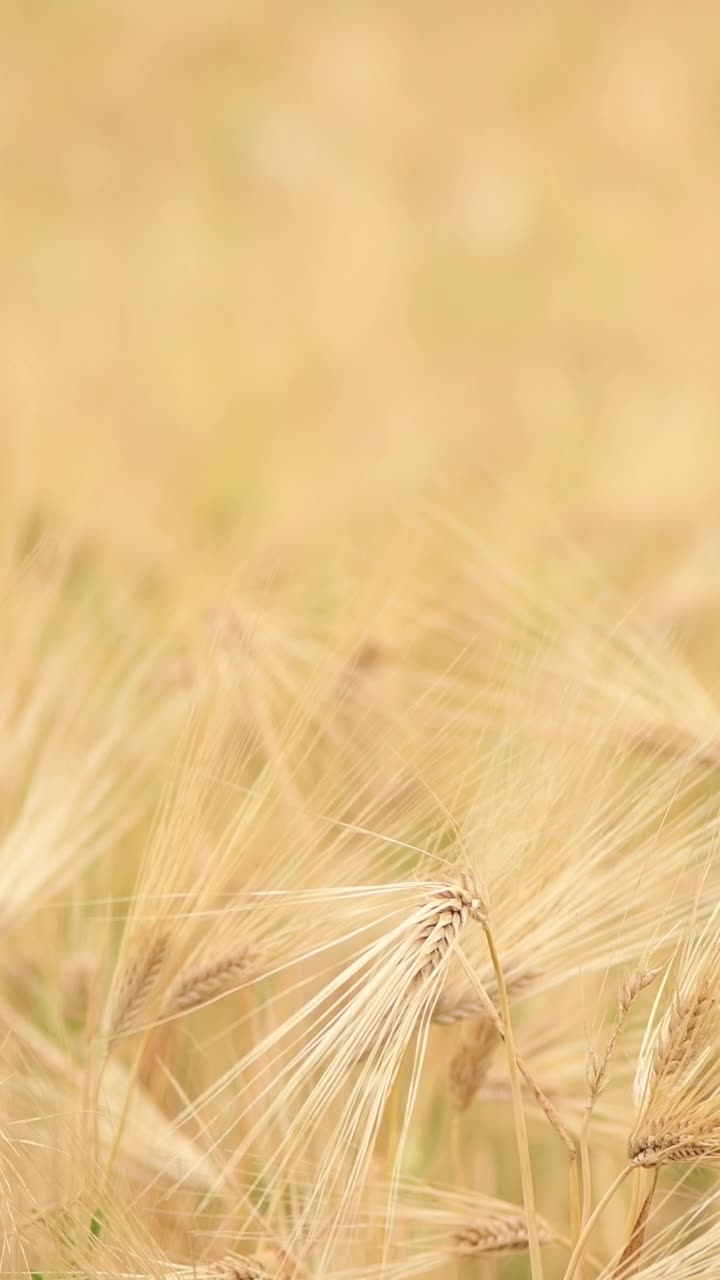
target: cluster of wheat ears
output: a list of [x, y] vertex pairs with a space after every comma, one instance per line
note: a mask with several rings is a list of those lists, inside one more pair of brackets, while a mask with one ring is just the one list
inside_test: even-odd
[[720, 914], [718, 787], [720, 708], [649, 620], [638, 620], [557, 532], [500, 559], [467, 522], [428, 508], [388, 539], [388, 559], [350, 554], [296, 580], [251, 581], [148, 626], [148, 602], [101, 591], [71, 549], [34, 547], [7, 561], [3, 591], [0, 716], [0, 962], [0, 1275], [5, 1276], [225, 1280], [402, 1280], [409, 1276], [710, 1277], [720, 1274]]

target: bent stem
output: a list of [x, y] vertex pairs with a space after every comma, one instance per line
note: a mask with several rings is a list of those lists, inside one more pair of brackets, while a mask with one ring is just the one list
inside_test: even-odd
[[538, 1227], [536, 1218], [535, 1199], [528, 1139], [522, 1097], [520, 1074], [514, 1043], [506, 984], [489, 923], [486, 919], [483, 926], [497, 983], [504, 1028], [504, 1037], [507, 1053], [523, 1198], [527, 1223], [528, 1245], [532, 1280], [544, 1280]]
[[622, 1184], [632, 1171], [634, 1166], [628, 1163], [619, 1173], [600, 1200], [591, 1214], [581, 1232], [569, 1261], [563, 1280], [572, 1280], [576, 1273], [580, 1262], [585, 1252], [586, 1245], [591, 1233], [604, 1210], [613, 1198]]

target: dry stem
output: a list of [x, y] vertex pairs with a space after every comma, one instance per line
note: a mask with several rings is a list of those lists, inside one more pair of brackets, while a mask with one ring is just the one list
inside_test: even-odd
[[539, 1232], [536, 1218], [535, 1201], [532, 1171], [520, 1080], [520, 1073], [514, 1043], [508, 997], [501, 965], [487, 917], [483, 925], [493, 966], [498, 984], [509, 1070], [524, 1204], [527, 1223], [527, 1232], [532, 1280], [543, 1280], [543, 1271]]

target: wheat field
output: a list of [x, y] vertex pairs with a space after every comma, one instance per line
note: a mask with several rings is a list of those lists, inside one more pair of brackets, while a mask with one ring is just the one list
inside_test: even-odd
[[720, 1277], [720, 442], [715, 347], [720, 324], [718, 11], [714, 5], [532, 5], [331, 3], [115, 5], [8, 0], [0, 52], [0, 349], [0, 1276], [41, 1280], [520, 1280], [676, 1280]]

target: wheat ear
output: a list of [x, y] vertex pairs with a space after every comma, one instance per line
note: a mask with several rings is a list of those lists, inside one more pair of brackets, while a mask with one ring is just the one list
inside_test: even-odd
[[641, 966], [633, 972], [623, 985], [620, 994], [616, 1022], [601, 1059], [594, 1054], [590, 1055], [587, 1068], [587, 1077], [591, 1103], [597, 1097], [604, 1083], [609, 1063], [622, 1034], [633, 1003], [639, 994], [651, 984], [660, 972], [659, 968], [649, 969]]
[[418, 922], [408, 940], [407, 978], [393, 1005], [388, 1018], [378, 1034], [374, 1028], [372, 1039], [362, 1045], [354, 1055], [354, 1061], [362, 1061], [392, 1038], [418, 994], [422, 995], [443, 966], [459, 935], [470, 920], [483, 921], [485, 913], [482, 887], [470, 873], [462, 873], [456, 882], [434, 887], [425, 900], [418, 918]]
[[711, 1010], [716, 1001], [710, 983], [706, 978], [690, 996], [678, 991], [673, 1002], [667, 1024], [658, 1037], [653, 1056], [650, 1079], [651, 1087], [662, 1077], [672, 1076], [680, 1070], [692, 1047], [692, 1043], [703, 1016]]
[[478, 920], [483, 924], [486, 918], [482, 890], [476, 880], [467, 873], [458, 877], [458, 882], [438, 887], [426, 900], [427, 919], [419, 924], [415, 936], [417, 945], [416, 958], [410, 984], [414, 987], [420, 987], [440, 968], [460, 933], [470, 919]]
[[467, 1038], [452, 1059], [449, 1071], [449, 1087], [452, 1100], [458, 1111], [466, 1111], [483, 1082], [489, 1068], [493, 1052], [500, 1041], [498, 1030], [489, 1017], [482, 1017], [476, 1019]]
[[[553, 1104], [538, 1084], [523, 1057], [515, 1051], [515, 1060], [526, 1085], [549, 1122], [565, 1145], [572, 1161], [576, 1158], [576, 1146], [575, 1139], [562, 1120]], [[505, 1042], [505, 1028], [503, 1020], [477, 976], [465, 963], [464, 958], [459, 957], [476, 991], [486, 1013], [501, 1040]]]
[[213, 1266], [207, 1274], [208, 1280], [265, 1280], [267, 1273], [250, 1258], [232, 1255]]
[[133, 1029], [155, 985], [168, 950], [169, 939], [167, 934], [161, 934], [145, 943], [127, 968], [119, 985], [108, 1020], [108, 1047], [112, 1047], [119, 1038]]
[[[458, 1110], [466, 1111], [485, 1079], [493, 1053], [501, 1037], [501, 1020], [499, 1016], [494, 1020], [488, 1017], [485, 1006], [473, 989], [457, 983], [444, 989], [433, 1011], [434, 1022], [447, 1023], [472, 1016], [468, 1011], [473, 1003], [475, 1016], [463, 1043], [452, 1059], [449, 1071], [449, 1087], [452, 1100]], [[515, 995], [532, 980], [532, 972], [528, 968], [512, 971], [505, 977], [508, 996]], [[492, 981], [483, 980], [483, 986], [496, 1006], [497, 992], [493, 974]]]
[[161, 1017], [172, 1017], [195, 1009], [226, 992], [246, 977], [250, 966], [256, 958], [256, 952], [249, 945], [234, 954], [227, 956], [210, 964], [196, 967], [180, 977], [170, 989], [161, 1009]]
[[[451, 1241], [452, 1252], [463, 1257], [488, 1256], [500, 1256], [527, 1251], [529, 1243], [527, 1221], [524, 1215], [519, 1214], [514, 1217], [499, 1219], [490, 1219], [462, 1227], [453, 1233]], [[537, 1225], [537, 1232], [540, 1243], [545, 1244], [551, 1242], [552, 1234], [545, 1224], [538, 1220]]]
[[655, 980], [660, 970], [639, 966], [623, 984], [620, 994], [616, 1021], [602, 1057], [590, 1052], [586, 1069], [589, 1094], [580, 1129], [579, 1144], [582, 1178], [582, 1203], [578, 1231], [579, 1235], [590, 1215], [592, 1199], [592, 1173], [588, 1145], [589, 1129], [594, 1106], [604, 1084], [610, 1060], [620, 1040], [632, 1006], [637, 996]]
[[[480, 997], [474, 984], [455, 980], [444, 985], [433, 1008], [432, 1015], [433, 1024], [450, 1025], [460, 1021], [482, 1018], [487, 1012], [486, 1001]], [[509, 966], [506, 975], [506, 983], [509, 994], [515, 996], [533, 983], [537, 975], [535, 971], [526, 966], [517, 967]], [[498, 1003], [497, 988], [494, 975], [491, 968], [487, 974], [481, 973], [480, 977], [485, 991], [496, 1007]]]
[[229, 1253], [222, 1261], [199, 1267], [184, 1265], [176, 1266], [162, 1274], [162, 1280], [267, 1280], [267, 1273], [260, 1268], [252, 1258]]

